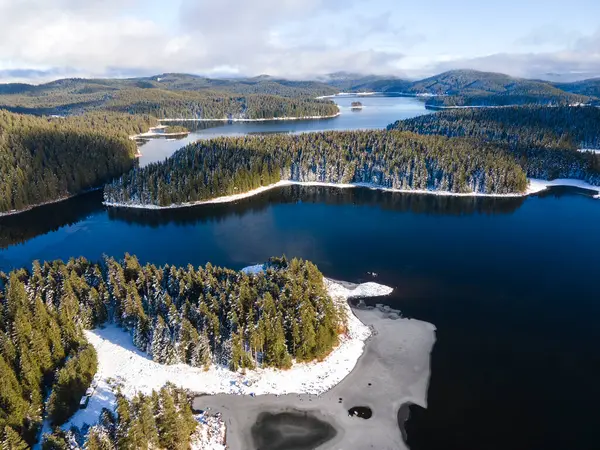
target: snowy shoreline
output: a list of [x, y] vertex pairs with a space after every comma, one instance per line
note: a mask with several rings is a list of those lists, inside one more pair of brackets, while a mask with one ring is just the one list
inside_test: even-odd
[[159, 122], [183, 122], [187, 121], [196, 122], [257, 122], [280, 121], [310, 120], [326, 119], [338, 117], [341, 113], [339, 111], [335, 114], [330, 115], [312, 116], [284, 117], [272, 118], [251, 119], [237, 118], [224, 118], [216, 119], [194, 118], [170, 118], [158, 119]]
[[[85, 424], [96, 424], [103, 408], [115, 409], [115, 399], [110, 380], [118, 382], [124, 395], [130, 398], [139, 392], [149, 394], [169, 382], [199, 394], [226, 394], [255, 395], [296, 393], [303, 394], [320, 394], [334, 387], [352, 371], [363, 353], [365, 343], [371, 335], [371, 330], [358, 319], [348, 304], [348, 298], [390, 295], [393, 288], [370, 282], [357, 285], [343, 284], [324, 278], [329, 295], [340, 305], [346, 308], [348, 323], [348, 332], [340, 338], [340, 343], [324, 360], [305, 363], [296, 363], [288, 370], [269, 368], [250, 370], [245, 373], [232, 371], [222, 366], [213, 364], [206, 370], [183, 364], [165, 365], [152, 361], [149, 356], [134, 347], [131, 334], [113, 324], [93, 330], [85, 331], [86, 337], [96, 350], [98, 355], [97, 387], [86, 409], [78, 410], [62, 428], [66, 430], [73, 426], [81, 427]], [[255, 266], [248, 272], [257, 273], [263, 266]]]
[[167, 206], [148, 205], [129, 203], [107, 202], [103, 202], [104, 205], [110, 207], [139, 209], [158, 210], [175, 209], [210, 204], [216, 204], [232, 202], [251, 197], [273, 189], [291, 185], [348, 188], [363, 187], [390, 192], [444, 196], [467, 197], [517, 198], [535, 194], [554, 186], [564, 186], [575, 187], [595, 191], [600, 195], [600, 186], [595, 186], [581, 180], [567, 179], [559, 179], [550, 181], [531, 178], [528, 189], [523, 193], [497, 194], [473, 193], [458, 193], [443, 191], [400, 189], [389, 188], [369, 183], [338, 183], [316, 182], [303, 182], [284, 180], [278, 182], [270, 185], [260, 187], [244, 193], [218, 197], [208, 200], [175, 204]]

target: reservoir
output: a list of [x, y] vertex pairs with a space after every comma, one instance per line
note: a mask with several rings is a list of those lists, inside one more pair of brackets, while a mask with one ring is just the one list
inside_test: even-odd
[[[431, 374], [427, 409], [412, 407], [406, 430], [411, 450], [450, 449], [462, 450], [503, 449], [597, 448], [600, 354], [600, 296], [598, 286], [600, 267], [600, 203], [585, 191], [561, 187], [526, 198], [464, 198], [382, 192], [363, 188], [342, 189], [319, 187], [288, 186], [233, 203], [163, 211], [108, 209], [101, 205], [102, 192], [94, 192], [14, 216], [0, 218], [0, 271], [30, 265], [32, 261], [83, 256], [98, 261], [104, 254], [120, 258], [126, 252], [137, 255], [142, 263], [188, 265], [214, 264], [239, 269], [279, 254], [313, 260], [327, 277], [355, 282], [374, 281], [396, 288], [391, 296], [370, 301], [387, 304], [408, 316], [431, 322], [437, 327], [437, 339], [431, 358]], [[188, 139], [195, 140], [211, 133], [298, 132], [333, 127], [346, 116], [354, 128], [382, 127], [404, 115], [423, 113], [417, 99], [395, 98], [366, 98], [362, 112], [343, 111], [339, 118], [312, 122], [232, 123], [195, 131]], [[140, 148], [148, 158], [161, 159], [182, 145], [182, 141], [153, 141]]]

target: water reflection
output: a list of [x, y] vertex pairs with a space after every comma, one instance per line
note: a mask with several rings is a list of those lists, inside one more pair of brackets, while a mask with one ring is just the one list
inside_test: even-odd
[[234, 217], [242, 217], [247, 214], [260, 212], [274, 204], [285, 204], [306, 203], [330, 205], [346, 205], [365, 206], [398, 212], [408, 212], [420, 214], [457, 215], [484, 214], [510, 214], [520, 207], [525, 199], [521, 198], [495, 198], [438, 196], [387, 192], [363, 188], [342, 189], [330, 187], [285, 186], [235, 203], [204, 205], [194, 207], [164, 210], [151, 210], [120, 208], [110, 208], [107, 215], [111, 219], [143, 226], [157, 227], [171, 223], [179, 225], [192, 225], [197, 223], [218, 222]]
[[37, 236], [55, 232], [63, 227], [83, 222], [91, 215], [96, 215], [95, 220], [124, 222], [131, 225], [155, 228], [169, 224], [188, 225], [222, 222], [231, 218], [240, 218], [246, 215], [259, 213], [276, 204], [280, 205], [302, 203], [332, 205], [345, 205], [366, 206], [391, 211], [425, 214], [461, 216], [475, 214], [510, 214], [522, 205], [524, 198], [492, 198], [435, 196], [385, 192], [363, 188], [345, 189], [326, 187], [285, 186], [238, 202], [165, 210], [152, 210], [117, 208], [103, 208], [101, 191], [92, 192], [65, 201], [40, 207], [17, 215], [0, 218], [0, 249], [23, 243]]
[[12, 245], [24, 243], [34, 237], [56, 231], [65, 226], [75, 224], [85, 219], [90, 215], [104, 210], [101, 191], [95, 191], [60, 202], [41, 206], [19, 214], [0, 218], [0, 248], [6, 248]]

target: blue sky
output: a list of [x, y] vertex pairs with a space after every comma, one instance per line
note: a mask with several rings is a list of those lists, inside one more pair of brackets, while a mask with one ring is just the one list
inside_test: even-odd
[[337, 71], [384, 74], [417, 78], [456, 68], [470, 68], [503, 72], [518, 76], [570, 79], [600, 76], [600, 2], [589, 0], [506, 0], [501, 2], [465, 0], [430, 0], [426, 2], [381, 0], [362, 1], [354, 0], [178, 0], [167, 2], [131, 0], [0, 0], [0, 81], [40, 81], [67, 76], [136, 76], [178, 71], [218, 76], [267, 74], [290, 77], [314, 77]]

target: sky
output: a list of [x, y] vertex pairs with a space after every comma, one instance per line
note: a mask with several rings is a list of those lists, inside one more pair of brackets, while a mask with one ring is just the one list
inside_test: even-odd
[[143, 0], [0, 0], [0, 82], [20, 81], [38, 83], [65, 77], [117, 77], [148, 76], [168, 72], [182, 72], [217, 77], [252, 76], [263, 74], [293, 78], [315, 78], [337, 71], [387, 75], [415, 79], [454, 69], [464, 68], [507, 73], [514, 76], [542, 78], [565, 81], [600, 76], [600, 0], [429, 0], [425, 1], [385, 0]]

